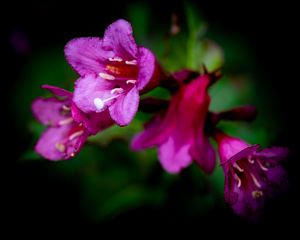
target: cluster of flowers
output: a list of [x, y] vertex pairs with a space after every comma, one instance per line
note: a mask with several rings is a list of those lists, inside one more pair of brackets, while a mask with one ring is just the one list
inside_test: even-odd
[[[126, 126], [131, 122], [138, 110], [152, 113], [153, 117], [145, 126], [144, 131], [134, 137], [131, 144], [133, 150], [140, 150], [152, 147], [158, 147], [158, 157], [163, 168], [168, 172], [173, 174], [178, 173], [195, 161], [203, 171], [209, 174], [214, 170], [216, 163], [215, 151], [210, 142], [210, 136], [217, 141], [221, 165], [225, 175], [225, 200], [233, 209], [239, 215], [250, 217], [256, 214], [270, 195], [282, 185], [285, 179], [285, 172], [281, 165], [288, 153], [287, 148], [275, 147], [260, 150], [258, 145], [251, 145], [240, 139], [227, 135], [216, 127], [220, 120], [237, 120], [248, 121], [253, 119], [256, 114], [255, 108], [250, 106], [243, 106], [223, 112], [215, 113], [209, 111], [210, 98], [207, 89], [222, 76], [219, 71], [209, 73], [205, 68], [202, 74], [190, 70], [184, 69], [174, 73], [165, 73], [162, 69], [149, 49], [136, 45], [132, 33], [131, 25], [126, 20], [118, 20], [110, 25], [105, 32], [102, 39], [97, 37], [79, 38], [70, 41], [65, 48], [65, 55], [68, 62], [81, 77], [75, 82], [74, 93], [54, 86], [45, 85], [41, 86], [52, 93], [55, 97], [45, 98], [37, 98], [31, 106], [36, 119], [47, 127], [35, 147], [36, 152], [45, 158], [51, 160], [60, 160], [72, 158], [80, 149], [90, 135], [94, 135], [113, 125]], [[169, 101], [153, 98], [145, 98], [140, 101], [140, 95], [148, 92], [158, 86], [170, 89], [171, 97]]]

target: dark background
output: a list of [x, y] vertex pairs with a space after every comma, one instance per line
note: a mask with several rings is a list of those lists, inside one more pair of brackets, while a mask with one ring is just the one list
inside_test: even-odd
[[[292, 148], [295, 152], [286, 166], [290, 174], [290, 188], [284, 196], [271, 203], [266, 215], [259, 224], [263, 229], [267, 225], [284, 227], [288, 230], [292, 230], [292, 218], [300, 213], [298, 203], [299, 184], [297, 150], [297, 140], [298, 120], [295, 114], [299, 109], [296, 105], [298, 92], [297, 85], [299, 73], [294, 59], [298, 45], [294, 37], [297, 27], [295, 8], [287, 1], [263, 5], [258, 1], [193, 1], [200, 10], [211, 27], [228, 34], [239, 35], [248, 42], [255, 56], [260, 73], [265, 77], [265, 81], [261, 83], [266, 92], [266, 97], [272, 98], [277, 110], [277, 116], [282, 120], [282, 126], [276, 144]], [[97, 35], [109, 24], [116, 19], [123, 17], [128, 1], [100, 1], [96, 2], [84, 1], [79, 3], [44, 0], [34, 3], [19, 3], [15, 7], [13, 3], [8, 7], [9, 16], [2, 20], [5, 24], [4, 48], [5, 58], [5, 70], [2, 85], [5, 90], [4, 96], [11, 94], [10, 88], [17, 86], [22, 68], [31, 54], [52, 45], [63, 45], [70, 39], [79, 36]], [[28, 146], [29, 135], [24, 132], [15, 131], [12, 126], [6, 135], [8, 139], [10, 156], [6, 159], [16, 162], [15, 186], [13, 187], [15, 195], [14, 222], [21, 224], [25, 222], [34, 223], [42, 222], [71, 223], [87, 223], [79, 206], [79, 192], [75, 185], [71, 185], [63, 179], [49, 174], [43, 162], [23, 163], [16, 161], [20, 155]], [[228, 210], [216, 209], [200, 219], [191, 219], [170, 210], [173, 206], [167, 206], [166, 209], [150, 209], [142, 207], [119, 216], [109, 223], [131, 223], [141, 221], [154, 222], [159, 225], [167, 223], [178, 224], [192, 224], [214, 226], [233, 224], [237, 226], [246, 226], [250, 224], [239, 219]], [[168, 21], [172, 12], [180, 12], [182, 8], [182, 1], [161, 1], [157, 3], [153, 1], [151, 8], [153, 12], [153, 19], [157, 24]], [[30, 43], [30, 50], [18, 51], [11, 44], [11, 34], [17, 29]], [[8, 125], [15, 125], [17, 121], [9, 104], [5, 106], [7, 114], [6, 120]], [[34, 199], [39, 198], [38, 204]]]

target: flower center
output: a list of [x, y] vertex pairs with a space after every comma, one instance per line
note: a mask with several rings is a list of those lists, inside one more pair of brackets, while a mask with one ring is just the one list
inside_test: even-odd
[[[123, 60], [123, 59], [119, 57], [115, 57], [113, 58], [109, 58], [107, 63], [105, 67], [105, 72], [101, 72], [100, 71], [99, 76], [107, 80], [120, 80], [137, 79], [139, 70], [137, 61], [135, 59], [131, 60]], [[137, 80], [132, 80], [128, 83], [133, 83], [132, 81], [136, 81]]]

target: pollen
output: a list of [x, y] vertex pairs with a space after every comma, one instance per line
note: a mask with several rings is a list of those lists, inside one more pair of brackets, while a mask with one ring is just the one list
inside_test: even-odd
[[[121, 72], [120, 68], [115, 66], [109, 65], [106, 66], [106, 70], [107, 70], [114, 74], [119, 75], [121, 74]], [[108, 73], [107, 75], [109, 75]]]

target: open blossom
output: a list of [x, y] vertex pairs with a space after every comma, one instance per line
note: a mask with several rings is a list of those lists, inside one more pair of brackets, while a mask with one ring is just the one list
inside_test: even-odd
[[204, 133], [204, 126], [210, 100], [207, 90], [211, 79], [209, 74], [204, 74], [187, 84], [181, 83], [177, 92], [173, 95], [171, 100], [167, 109], [163, 110], [152, 119], [149, 123], [145, 125], [145, 130], [134, 137], [132, 144], [132, 149], [137, 150], [157, 146], [158, 150], [159, 159], [164, 169], [170, 173], [178, 173], [183, 168], [187, 167], [194, 160], [200, 165], [205, 172], [210, 173], [214, 169], [215, 163], [215, 154], [207, 136]]
[[239, 215], [252, 219], [258, 217], [259, 213], [265, 202], [266, 198], [283, 188], [286, 182], [286, 175], [284, 170], [280, 164], [288, 155], [288, 151], [286, 148], [278, 147], [267, 148], [260, 151], [258, 149], [260, 145], [250, 145], [240, 139], [229, 136], [219, 131], [216, 135], [216, 139], [218, 143], [221, 164], [225, 174], [225, 200], [233, 209]]
[[113, 123], [107, 111], [102, 112], [100, 113], [86, 114], [79, 110], [75, 104], [72, 101], [73, 94], [71, 92], [52, 86], [44, 85], [43, 88], [48, 90], [53, 93], [57, 97], [43, 98], [37, 98], [32, 104], [32, 110], [37, 120], [48, 127], [42, 134], [35, 147], [36, 152], [43, 156], [45, 158], [51, 160], [58, 160], [67, 159], [74, 156], [81, 148], [89, 135], [94, 134], [105, 128], [109, 127]]
[[156, 61], [154, 55], [146, 48], [137, 46], [132, 35], [132, 29], [130, 24], [126, 21], [121, 19], [111, 24], [105, 31], [103, 39], [95, 37], [79, 38], [70, 41], [65, 48], [65, 54], [67, 59], [70, 64], [80, 75], [80, 79], [76, 82], [74, 94], [74, 101], [79, 108], [86, 113], [97, 112], [101, 112], [108, 108], [112, 118], [118, 125], [123, 126], [128, 125], [133, 118], [137, 111], [139, 102], [139, 91], [143, 90], [150, 81], [158, 75], [155, 72]]

